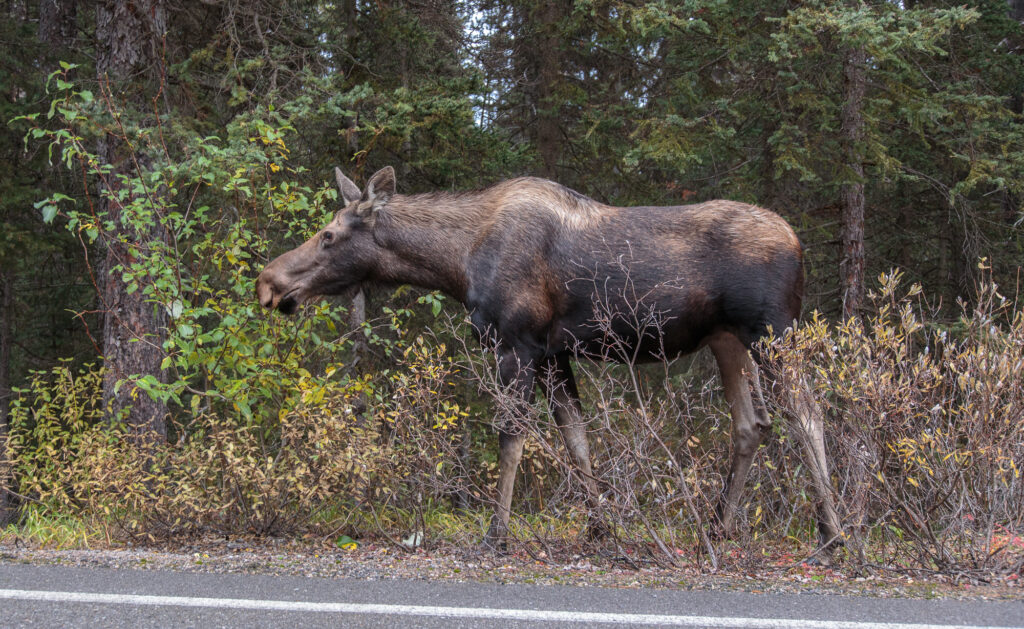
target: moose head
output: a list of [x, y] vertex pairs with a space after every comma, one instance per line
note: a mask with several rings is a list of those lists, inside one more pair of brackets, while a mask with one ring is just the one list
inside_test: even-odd
[[348, 288], [360, 283], [372, 274], [381, 254], [381, 246], [374, 240], [373, 229], [378, 211], [389, 201], [396, 191], [395, 171], [390, 165], [374, 173], [362, 191], [336, 167], [335, 173], [343, 208], [337, 212], [329, 224], [300, 246], [277, 257], [268, 264], [256, 280], [256, 291], [259, 302], [266, 308], [275, 308], [286, 314], [293, 314], [299, 305], [316, 296], [342, 293]]

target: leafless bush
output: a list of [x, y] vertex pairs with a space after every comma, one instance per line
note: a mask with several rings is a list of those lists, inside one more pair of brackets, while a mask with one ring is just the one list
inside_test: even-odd
[[[493, 400], [492, 417], [499, 423], [516, 417], [529, 435], [517, 484], [515, 513], [547, 512], [569, 526], [540, 527], [530, 518], [520, 518], [514, 530], [547, 548], [557, 546], [567, 532], [599, 531], [606, 534], [599, 544], [608, 544], [626, 561], [672, 564], [697, 549], [697, 559], [717, 567], [720, 548], [709, 538], [708, 527], [724, 481], [720, 470], [728, 463], [729, 414], [708, 361], [692, 357], [663, 359], [652, 364], [641, 364], [625, 336], [624, 323], [639, 337], [660, 338], [663, 314], [640, 305], [629, 305], [630, 312], [612, 311], [610, 303], [638, 304], [639, 299], [600, 299], [593, 325], [605, 341], [599, 356], [582, 355], [573, 365], [582, 398], [600, 496], [594, 513], [588, 509], [581, 474], [563, 448], [545, 399], [535, 401], [529, 417], [522, 417], [522, 397], [499, 382], [492, 347], [482, 353], [472, 346], [462, 346], [463, 370], [485, 395]], [[478, 477], [468, 476], [489, 484], [474, 486], [474, 494], [491, 495], [494, 476]], [[448, 335], [465, 339], [465, 332], [453, 327]], [[557, 386], [557, 382], [540, 382], [542, 391]]]
[[962, 303], [961, 319], [950, 325], [936, 324], [922, 303], [921, 287], [914, 285], [901, 295], [898, 272], [881, 277], [881, 292], [871, 294], [875, 312], [861, 321], [852, 320], [833, 326], [818, 316], [771, 347], [772, 360], [814, 375], [817, 397], [830, 413], [831, 452], [838, 491], [844, 505], [852, 549], [860, 563], [947, 572], [1019, 570], [1024, 553], [1021, 539], [1024, 496], [1020, 469], [1024, 456], [1024, 313], [990, 284], [981, 288], [973, 306]]

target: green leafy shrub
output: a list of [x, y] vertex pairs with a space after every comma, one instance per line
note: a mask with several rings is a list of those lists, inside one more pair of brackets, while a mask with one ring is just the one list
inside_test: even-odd
[[[191, 418], [192, 428], [175, 443], [137, 441], [126, 427], [103, 420], [100, 371], [92, 368], [75, 374], [67, 365], [36, 376], [29, 389], [19, 391], [13, 406], [11, 440], [15, 488], [34, 504], [57, 515], [71, 513], [104, 521], [121, 535], [155, 538], [212, 531], [224, 534], [289, 534], [335, 526], [347, 509], [403, 509], [409, 512], [443, 493], [445, 484], [431, 483], [446, 465], [444, 456], [466, 413], [440, 390], [449, 386], [452, 363], [418, 340], [408, 351], [402, 374], [394, 376], [395, 394], [383, 400], [368, 377], [338, 378], [330, 367], [323, 377], [306, 376], [297, 383], [297, 395], [270, 426], [241, 423], [233, 416], [201, 415]], [[359, 414], [358, 408], [368, 396], [373, 402], [370, 414]]]
[[35, 373], [27, 389], [16, 389], [11, 405], [9, 447], [15, 489], [45, 505], [74, 505], [78, 500], [73, 469], [87, 456], [101, 432], [95, 429], [103, 415], [100, 371], [93, 366], [76, 373], [65, 363], [50, 371]]

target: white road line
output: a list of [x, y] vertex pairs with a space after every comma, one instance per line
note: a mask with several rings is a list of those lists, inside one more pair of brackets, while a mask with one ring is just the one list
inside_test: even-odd
[[171, 606], [183, 607], [382, 615], [417, 616], [547, 622], [563, 622], [643, 625], [664, 625], [690, 627], [712, 627], [790, 629], [1012, 629], [974, 625], [948, 625], [764, 618], [613, 613], [544, 610], [345, 603], [333, 603], [275, 600], [164, 596], [7, 589], [0, 589], [0, 599], [124, 605]]

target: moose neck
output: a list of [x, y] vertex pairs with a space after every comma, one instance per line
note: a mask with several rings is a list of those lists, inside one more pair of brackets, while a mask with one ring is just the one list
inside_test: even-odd
[[442, 291], [464, 302], [468, 286], [466, 261], [482, 222], [481, 202], [471, 193], [457, 194], [433, 193], [421, 195], [396, 195], [380, 213], [374, 229], [375, 240], [385, 251], [378, 262], [375, 279], [389, 283], [411, 284], [425, 288]]

